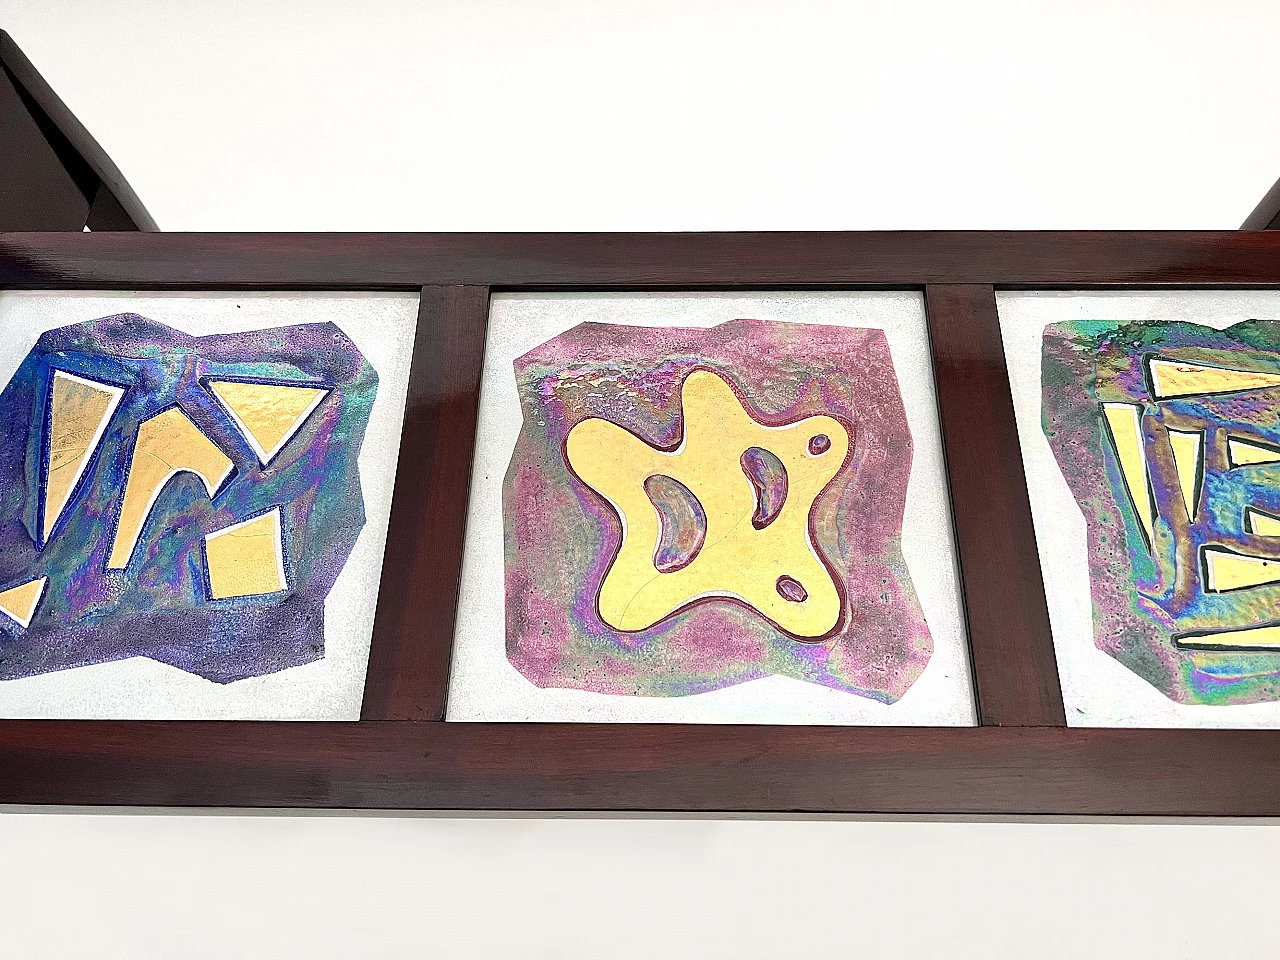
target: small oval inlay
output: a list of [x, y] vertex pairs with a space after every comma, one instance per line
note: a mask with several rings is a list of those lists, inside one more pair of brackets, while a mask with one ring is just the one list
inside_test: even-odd
[[804, 602], [808, 597], [807, 592], [799, 582], [790, 576], [783, 575], [776, 581], [776, 589], [780, 596], [789, 601], [799, 603]]
[[661, 573], [671, 573], [686, 567], [696, 558], [704, 543], [707, 530], [707, 518], [702, 504], [690, 490], [672, 477], [659, 474], [645, 478], [644, 488], [657, 513], [659, 521], [659, 534], [653, 560], [655, 568]]
[[757, 529], [764, 529], [777, 518], [786, 501], [788, 489], [788, 478], [786, 468], [774, 453], [761, 447], [753, 446], [744, 451], [740, 458], [742, 470], [752, 485], [757, 500], [751, 523]]

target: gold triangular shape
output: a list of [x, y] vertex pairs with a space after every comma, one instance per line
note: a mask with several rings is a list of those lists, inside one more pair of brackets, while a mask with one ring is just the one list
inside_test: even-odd
[[301, 426], [310, 414], [329, 392], [327, 388], [267, 384], [239, 381], [209, 381], [207, 386], [231, 416], [254, 450], [263, 466], [269, 463]]
[[1147, 475], [1145, 449], [1140, 428], [1141, 406], [1124, 403], [1103, 403], [1102, 407], [1123, 480], [1131, 502], [1146, 537], [1148, 546], [1154, 541], [1154, 515]]
[[1273, 448], [1262, 444], [1233, 437], [1228, 437], [1228, 457], [1229, 465], [1233, 468], [1237, 467], [1280, 463], [1280, 448]]
[[1211, 631], [1174, 637], [1174, 645], [1182, 649], [1221, 650], [1243, 651], [1248, 650], [1273, 651], [1280, 648], [1280, 627], [1271, 625], [1231, 630]]
[[1245, 507], [1246, 530], [1253, 535], [1271, 537], [1280, 535], [1280, 518], [1251, 507]]
[[25, 629], [30, 623], [48, 580], [48, 577], [42, 577], [0, 592], [0, 612], [16, 622]]
[[1169, 429], [1168, 433], [1179, 483], [1189, 519], [1194, 521], [1197, 514], [1201, 473], [1201, 461], [1203, 445], [1203, 434], [1198, 431], [1182, 431]]
[[60, 516], [73, 495], [123, 393], [121, 388], [86, 379], [55, 369], [50, 394], [49, 437], [43, 493], [42, 542], [47, 542]]
[[1201, 394], [1214, 394], [1280, 387], [1280, 374], [1218, 367], [1170, 359], [1151, 358], [1148, 363], [1152, 390], [1156, 399], [1166, 399]]
[[1221, 547], [1211, 546], [1202, 549], [1203, 565], [1205, 576], [1205, 589], [1210, 592], [1225, 592], [1280, 583], [1280, 560], [1241, 554]]

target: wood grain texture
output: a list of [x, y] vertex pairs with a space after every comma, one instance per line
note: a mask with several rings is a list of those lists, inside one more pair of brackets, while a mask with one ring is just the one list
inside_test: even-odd
[[362, 709], [363, 720], [434, 720], [443, 718], [461, 564], [489, 298], [488, 288], [471, 286], [433, 286], [422, 290], [389, 530]]
[[11, 721], [0, 724], [0, 803], [29, 803], [510, 810], [622, 810], [779, 812], [1160, 815], [1280, 815], [1280, 733], [1267, 731], [1107, 730], [1008, 727], [937, 729], [571, 724], [140, 722]]
[[921, 287], [927, 284], [984, 283], [1008, 287], [1245, 286], [1280, 283], [1280, 233], [1227, 231], [1221, 232], [969, 232], [583, 234], [0, 234], [0, 286], [91, 288], [318, 289], [417, 288], [424, 285], [477, 285], [508, 289], [740, 288]]
[[[461, 809], [735, 811], [878, 813], [1280, 815], [1280, 731], [1068, 729], [1064, 727], [998, 329], [992, 287], [1280, 286], [1280, 233], [980, 233], [585, 235], [290, 235], [0, 234], [0, 286], [79, 289], [415, 289], [425, 287], [364, 709], [365, 723], [0, 721], [0, 802]], [[982, 718], [992, 726], [959, 729], [595, 724], [470, 724], [435, 722], [444, 707], [489, 289], [665, 289], [925, 288]]]
[[943, 439], [967, 617], [971, 658], [980, 724], [1002, 726], [1065, 725], [1065, 715], [1002, 342], [993, 287], [975, 284], [926, 287], [926, 302]]

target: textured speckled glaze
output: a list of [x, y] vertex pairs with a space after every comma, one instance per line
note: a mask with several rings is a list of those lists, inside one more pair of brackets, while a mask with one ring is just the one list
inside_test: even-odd
[[[933, 644], [902, 556], [900, 535], [912, 454], [910, 435], [886, 338], [880, 330], [736, 320], [710, 329], [660, 328], [584, 323], [517, 359], [514, 369], [525, 420], [504, 481], [507, 653], [512, 664], [537, 686], [574, 688], [614, 694], [683, 697], [778, 673], [892, 704], [904, 694], [928, 663]], [[845, 600], [836, 632], [819, 643], [803, 643], [785, 635], [753, 609], [726, 599], [700, 600], [644, 630], [623, 633], [602, 622], [595, 605], [600, 586], [620, 543], [621, 523], [613, 507], [569, 472], [563, 450], [569, 431], [585, 418], [600, 417], [624, 427], [654, 446], [670, 450], [682, 436], [679, 387], [695, 368], [711, 369], [732, 385], [754, 420], [775, 426], [825, 413], [849, 424], [855, 442], [846, 463], [814, 503], [809, 520], [813, 545], [836, 579]]]
[[[50, 581], [29, 629], [0, 617], [0, 680], [143, 655], [220, 683], [268, 674], [324, 656], [324, 600], [349, 555], [365, 519], [357, 459], [377, 387], [377, 374], [339, 327], [327, 322], [197, 338], [130, 313], [44, 332], [0, 396], [0, 588], [43, 575]], [[138, 424], [175, 404], [233, 461], [233, 473], [210, 500], [198, 478], [181, 473], [163, 488], [145, 523], [136, 551], [124, 571], [105, 569]], [[124, 388], [124, 395], [52, 539], [40, 549], [35, 536], [46, 443], [49, 383], [55, 369]], [[280, 506], [288, 589], [275, 595], [210, 600], [202, 552], [203, 535]], [[203, 383], [208, 377], [324, 385], [332, 391], [267, 467], [261, 467], [251, 447]]]
[[[1175, 636], [1247, 627], [1280, 621], [1280, 584], [1221, 593], [1205, 592], [1199, 558], [1202, 546], [1215, 545], [1251, 555], [1280, 558], [1280, 543], [1245, 532], [1244, 507], [1280, 512], [1280, 467], [1268, 466], [1230, 469], [1226, 451], [1228, 434], [1280, 445], [1280, 388], [1154, 400], [1144, 377], [1143, 357], [1152, 356], [1214, 366], [1280, 372], [1280, 322], [1247, 320], [1221, 331], [1188, 322], [1069, 321], [1045, 327], [1043, 342], [1043, 430], [1087, 524], [1095, 644], [1178, 703], [1213, 705], [1241, 704], [1280, 699], [1280, 652], [1187, 650], [1175, 645]], [[1102, 423], [1099, 405], [1105, 402], [1141, 403], [1146, 454], [1156, 515], [1152, 548], [1148, 549]], [[1194, 521], [1183, 504], [1167, 428], [1205, 431], [1203, 491]]]

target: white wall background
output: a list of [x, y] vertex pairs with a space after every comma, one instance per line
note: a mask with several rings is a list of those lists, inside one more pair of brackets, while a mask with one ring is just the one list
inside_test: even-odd
[[[1280, 6], [1269, 0], [861, 2], [651, 0], [647, 2], [196, 0], [0, 0], [0, 21], [121, 167], [165, 230], [575, 230], [994, 228], [1235, 228], [1280, 173], [1280, 73], [1274, 68]], [[949, 823], [623, 820], [536, 820], [10, 812], [0, 816], [0, 955], [17, 958], [184, 958], [794, 957], [1017, 958], [1275, 957], [1279, 934], [1269, 922], [1280, 833], [1272, 824]]]

